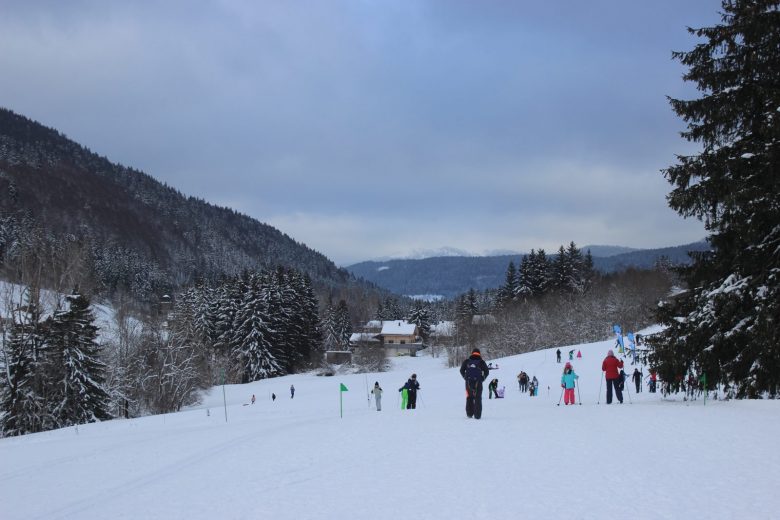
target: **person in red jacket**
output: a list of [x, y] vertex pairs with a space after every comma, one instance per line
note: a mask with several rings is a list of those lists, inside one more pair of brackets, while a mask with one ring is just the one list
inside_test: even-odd
[[619, 370], [623, 368], [624, 362], [615, 357], [613, 351], [609, 350], [607, 355], [602, 364], [602, 369], [605, 373], [607, 392], [606, 403], [611, 405], [612, 399], [613, 386], [618, 401], [622, 404], [623, 400], [622, 391], [620, 387], [620, 377]]

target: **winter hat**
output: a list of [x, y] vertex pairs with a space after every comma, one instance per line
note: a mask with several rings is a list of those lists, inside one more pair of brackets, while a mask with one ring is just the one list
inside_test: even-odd
[[614, 356], [613, 350], [611, 349], [609, 350], [608, 351], [608, 356]]
[[475, 347], [472, 351], [472, 355], [473, 354], [481, 355], [481, 353], [480, 349]]
[[573, 368], [572, 367], [572, 366], [570, 362], [567, 362], [565, 365], [565, 369]]

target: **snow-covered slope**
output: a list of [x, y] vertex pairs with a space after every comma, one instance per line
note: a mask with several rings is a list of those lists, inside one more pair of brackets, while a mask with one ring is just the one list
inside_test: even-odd
[[[445, 518], [449, 519], [572, 518], [776, 518], [780, 502], [776, 490], [780, 469], [777, 434], [780, 423], [780, 403], [773, 401], [706, 401], [661, 400], [661, 394], [631, 393], [632, 404], [597, 405], [602, 360], [612, 341], [577, 346], [584, 357], [573, 364], [580, 375], [582, 406], [557, 407], [561, 366], [555, 362], [554, 349], [496, 360], [500, 368], [492, 374], [507, 388], [504, 400], [485, 400], [482, 421], [465, 418], [463, 383], [456, 369], [446, 369], [443, 358], [398, 358], [391, 373], [324, 377], [307, 374], [226, 387], [227, 423], [221, 387], [212, 389], [199, 406], [177, 414], [100, 423], [0, 441], [0, 518], [9, 519], [353, 519]], [[422, 384], [417, 411], [398, 409], [398, 389], [413, 371]], [[521, 369], [539, 378], [542, 388], [538, 398], [519, 393], [515, 377]], [[384, 409], [379, 413], [367, 402], [366, 385], [378, 380], [385, 390]], [[349, 387], [343, 394], [343, 418], [339, 418], [339, 384]], [[296, 385], [295, 399], [290, 399], [289, 385]]]

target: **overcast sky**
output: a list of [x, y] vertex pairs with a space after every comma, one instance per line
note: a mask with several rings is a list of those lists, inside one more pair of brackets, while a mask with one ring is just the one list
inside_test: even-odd
[[115, 162], [138, 168], [185, 193], [236, 209], [271, 225], [342, 264], [448, 246], [479, 254], [497, 250], [555, 249], [563, 243], [658, 247], [692, 242], [706, 236], [700, 221], [682, 219], [665, 204], [670, 187], [659, 170], [674, 164], [676, 154], [696, 150], [678, 135], [684, 124], [670, 109], [666, 97], [696, 98], [695, 87], [682, 81], [683, 66], [670, 58], [672, 50], [688, 50], [697, 42], [684, 29], [718, 22], [718, 0], [595, 1], [371, 0], [122, 1], [0, 0], [0, 104], [55, 129]]

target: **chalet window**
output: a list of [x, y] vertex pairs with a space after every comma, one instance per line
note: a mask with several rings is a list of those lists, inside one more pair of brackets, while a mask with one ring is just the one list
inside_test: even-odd
[[394, 340], [388, 340], [389, 345], [390, 344], [393, 344], [394, 342]]
[[406, 341], [405, 340], [401, 340], [400, 343], [401, 344], [406, 344]]

